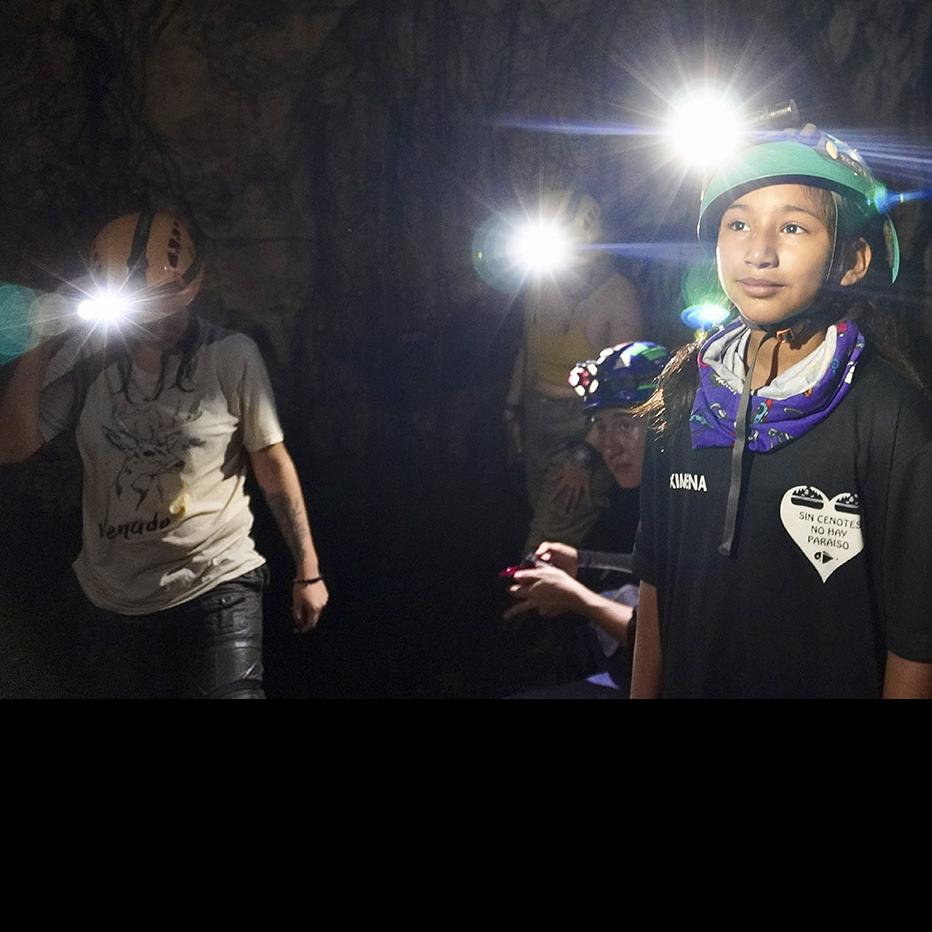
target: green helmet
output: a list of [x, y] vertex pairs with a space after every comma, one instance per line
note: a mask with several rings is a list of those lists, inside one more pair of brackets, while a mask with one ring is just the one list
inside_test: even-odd
[[795, 183], [824, 188], [842, 194], [862, 213], [868, 226], [873, 224], [881, 227], [886, 255], [892, 281], [896, 281], [900, 263], [898, 239], [891, 219], [885, 209], [886, 189], [875, 178], [857, 152], [840, 140], [825, 133], [812, 133], [808, 129], [780, 141], [763, 143], [740, 151], [737, 156], [715, 172], [708, 181], [702, 194], [697, 232], [701, 242], [715, 243], [722, 214], [739, 194], [768, 184]]

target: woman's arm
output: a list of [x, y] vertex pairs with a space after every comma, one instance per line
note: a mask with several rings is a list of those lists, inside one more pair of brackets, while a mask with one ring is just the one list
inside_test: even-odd
[[[283, 443], [278, 443], [250, 454], [250, 461], [256, 478], [295, 561], [296, 581], [292, 587], [292, 612], [296, 630], [304, 634], [313, 629], [329, 599], [327, 588], [320, 574], [317, 552], [314, 545], [304, 500], [296, 468]], [[299, 580], [318, 580], [312, 583], [303, 583]]]
[[932, 698], [932, 663], [912, 661], [904, 659], [893, 653], [888, 651], [885, 670], [883, 698], [887, 699], [904, 698], [915, 698], [928, 699]]
[[605, 631], [620, 644], [622, 648], [628, 649], [630, 639], [629, 631], [634, 613], [634, 608], [619, 602], [613, 601], [599, 594], [587, 589], [582, 614], [591, 622]]
[[661, 683], [661, 655], [657, 591], [655, 587], [642, 581], [640, 585], [640, 591], [638, 611], [638, 622], [634, 650], [631, 698], [659, 698]]
[[504, 617], [508, 619], [533, 609], [539, 612], [542, 616], [549, 617], [571, 612], [581, 615], [604, 630], [622, 645], [627, 643], [628, 626], [633, 614], [633, 609], [621, 603], [612, 601], [592, 591], [563, 570], [553, 566], [540, 565], [532, 569], [517, 571], [514, 576], [515, 585], [510, 588], [510, 594], [518, 601], [507, 610]]
[[43, 380], [50, 359], [56, 347], [55, 341], [46, 341], [24, 354], [12, 365], [14, 369], [0, 392], [0, 464], [21, 462], [39, 450], [44, 444], [39, 424], [40, 400]]

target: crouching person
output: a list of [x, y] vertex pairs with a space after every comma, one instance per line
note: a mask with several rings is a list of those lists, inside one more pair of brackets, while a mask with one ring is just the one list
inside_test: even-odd
[[509, 619], [533, 610], [545, 619], [573, 614], [584, 621], [579, 628], [579, 649], [585, 661], [598, 672], [585, 681], [523, 692], [522, 698], [628, 698], [638, 598], [638, 582], [631, 574], [631, 557], [639, 511], [638, 496], [644, 451], [645, 423], [631, 411], [649, 398], [669, 357], [666, 349], [653, 343], [637, 342], [606, 348], [596, 360], [580, 364], [570, 373], [570, 382], [583, 399], [590, 426], [587, 441], [598, 451], [615, 480], [611, 503], [579, 549], [557, 542], [541, 542], [534, 555], [535, 566], [515, 571], [510, 593], [516, 600], [504, 616]]

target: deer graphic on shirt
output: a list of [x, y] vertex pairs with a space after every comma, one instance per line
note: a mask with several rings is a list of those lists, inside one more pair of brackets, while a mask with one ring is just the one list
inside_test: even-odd
[[103, 432], [109, 443], [124, 454], [124, 460], [112, 485], [118, 498], [130, 490], [137, 496], [136, 507], [137, 512], [152, 494], [156, 495], [161, 503], [165, 500], [165, 490], [162, 483], [163, 476], [180, 473], [186, 463], [182, 455], [193, 447], [202, 446], [205, 441], [185, 435], [185, 428], [203, 414], [197, 402], [186, 410], [179, 404], [173, 411], [154, 405], [132, 411], [113, 412], [115, 427], [103, 425]]

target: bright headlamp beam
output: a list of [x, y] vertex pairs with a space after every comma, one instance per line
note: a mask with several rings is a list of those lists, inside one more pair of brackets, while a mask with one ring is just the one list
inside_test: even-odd
[[734, 151], [745, 128], [738, 106], [723, 93], [709, 89], [687, 92], [677, 101], [669, 125], [669, 136], [674, 147], [684, 159], [702, 169], [708, 169], [721, 161]]
[[508, 255], [511, 261], [526, 272], [540, 274], [557, 271], [566, 266], [570, 258], [572, 246], [571, 240], [565, 229], [556, 222], [542, 222], [530, 222], [518, 229], [510, 241], [508, 247]]
[[129, 305], [127, 300], [120, 293], [110, 292], [103, 292], [80, 302], [77, 309], [78, 314], [83, 320], [106, 323], [111, 323], [122, 319], [126, 316]]
[[895, 192], [889, 192], [885, 189], [879, 189], [875, 197], [875, 205], [877, 210], [882, 213], [889, 211], [892, 206], [916, 200], [927, 200], [932, 198], [932, 188], [925, 188], [913, 191]]

